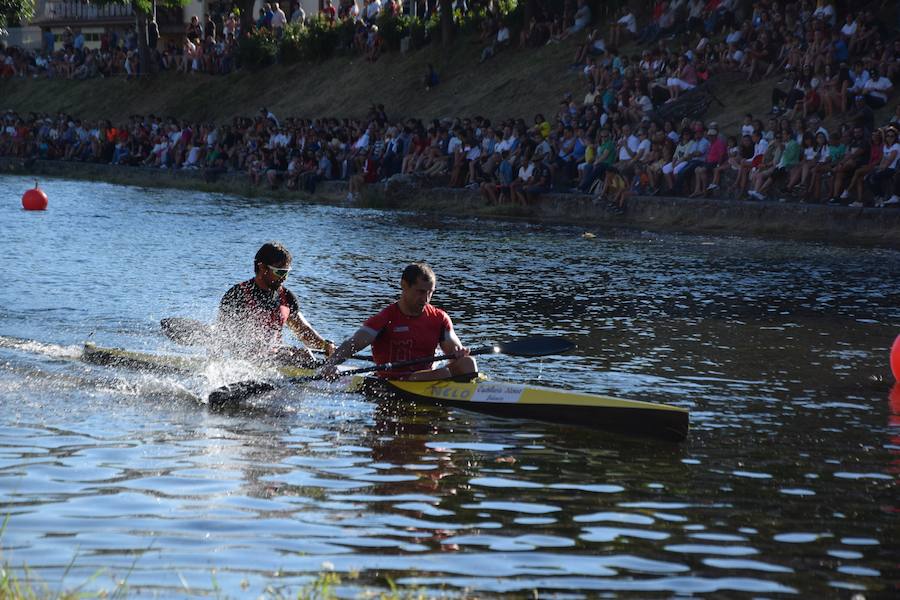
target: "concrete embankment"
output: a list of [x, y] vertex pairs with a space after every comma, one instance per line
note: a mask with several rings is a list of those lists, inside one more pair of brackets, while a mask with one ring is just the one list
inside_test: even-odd
[[[589, 229], [625, 227], [648, 230], [743, 235], [900, 249], [900, 209], [852, 208], [794, 203], [760, 202], [660, 197], [634, 197], [629, 200], [624, 214], [611, 214], [589, 196], [566, 194], [546, 194], [536, 205], [527, 207], [486, 206], [477, 193], [469, 190], [423, 187], [408, 179], [399, 177], [385, 184], [370, 186], [357, 205], [443, 214], [576, 225]], [[166, 187], [228, 193], [252, 197], [266, 197], [281, 201], [303, 201], [326, 204], [345, 204], [346, 183], [329, 181], [320, 185], [315, 195], [252, 186], [244, 173], [232, 173], [209, 177], [200, 171], [166, 170], [56, 161], [0, 159], [0, 173], [91, 180], [146, 187]]]

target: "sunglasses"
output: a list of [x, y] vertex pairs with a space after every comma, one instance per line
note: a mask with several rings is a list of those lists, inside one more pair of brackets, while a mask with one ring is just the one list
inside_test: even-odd
[[290, 268], [277, 268], [270, 265], [265, 265], [272, 273], [274, 275], [279, 278], [283, 279], [287, 277], [290, 271]]

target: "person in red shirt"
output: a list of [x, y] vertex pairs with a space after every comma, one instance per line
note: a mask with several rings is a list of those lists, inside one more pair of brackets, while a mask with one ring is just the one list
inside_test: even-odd
[[328, 23], [333, 25], [335, 21], [336, 15], [336, 11], [333, 5], [332, 0], [326, 0], [326, 6], [321, 10], [320, 14], [322, 14], [328, 22]]
[[445, 366], [433, 369], [433, 363], [379, 371], [378, 375], [385, 378], [427, 381], [477, 373], [477, 363], [457, 337], [448, 314], [430, 304], [436, 285], [436, 277], [432, 269], [425, 263], [420, 262], [407, 265], [401, 277], [401, 294], [399, 300], [365, 321], [353, 336], [342, 343], [324, 364], [320, 372], [325, 378], [332, 379], [338, 376], [337, 366], [355, 353], [371, 344], [374, 363], [381, 364], [435, 356], [435, 348], [440, 347], [444, 354], [455, 356]]

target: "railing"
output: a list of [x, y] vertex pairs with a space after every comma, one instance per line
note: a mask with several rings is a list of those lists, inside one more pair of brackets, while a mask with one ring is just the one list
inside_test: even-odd
[[129, 18], [133, 18], [133, 11], [130, 5], [112, 4], [96, 5], [77, 0], [73, 1], [46, 1], [40, 21], [85, 21]]

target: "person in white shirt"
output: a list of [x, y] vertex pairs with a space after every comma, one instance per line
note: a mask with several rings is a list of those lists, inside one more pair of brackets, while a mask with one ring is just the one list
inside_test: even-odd
[[381, 0], [371, 0], [366, 7], [365, 12], [365, 18], [366, 22], [371, 23], [375, 22], [381, 10]]
[[283, 34], [285, 24], [287, 23], [287, 19], [283, 10], [279, 7], [279, 3], [276, 2], [272, 4], [272, 15], [270, 24], [277, 38], [281, 38]]
[[854, 17], [852, 13], [848, 12], [845, 18], [845, 22], [840, 31], [847, 41], [855, 34], [858, 28], [858, 21]]
[[626, 41], [633, 39], [637, 36], [637, 25], [635, 15], [626, 8], [622, 11], [622, 16], [614, 23], [610, 26], [610, 45], [614, 47], [620, 47]]
[[812, 14], [813, 18], [821, 19], [829, 23], [832, 28], [835, 24], [835, 11], [829, 0], [818, 0], [817, 7]]
[[[763, 137], [762, 132], [758, 130], [754, 130], [751, 136], [752, 143], [754, 148], [752, 157], [741, 161], [737, 179], [735, 186], [737, 190], [737, 197], [740, 198], [745, 194], [750, 176], [764, 161], [765, 154], [768, 148], [768, 143]], [[756, 197], [752, 194], [751, 197]]]
[[873, 109], [877, 109], [883, 107], [887, 102], [888, 96], [892, 91], [893, 85], [890, 79], [881, 75], [877, 68], [873, 68], [870, 73], [870, 79], [866, 81], [862, 87], [862, 94], [864, 95], [866, 103]]
[[526, 203], [526, 198], [523, 189], [526, 186], [531, 184], [535, 170], [534, 161], [529, 159], [524, 161], [518, 171], [518, 175], [512, 182], [510, 186], [510, 192], [513, 203], [519, 203], [524, 206]]

